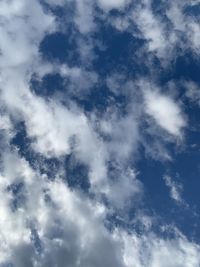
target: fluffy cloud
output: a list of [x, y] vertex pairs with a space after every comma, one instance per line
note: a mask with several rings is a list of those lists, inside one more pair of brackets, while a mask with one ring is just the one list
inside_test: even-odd
[[[124, 238], [127, 250], [126, 249], [127, 254], [125, 254], [125, 261], [129, 267], [137, 266], [138, 267], [146, 266], [155, 267], [159, 266], [169, 267], [167, 266], [174, 267], [182, 266], [189, 267], [197, 267], [199, 263], [199, 246], [190, 242], [183, 237], [177, 237], [177, 239], [166, 240], [157, 238], [158, 237], [152, 235], [139, 238], [136, 236], [127, 236], [126, 234]], [[132, 247], [136, 248], [132, 251]]]
[[36, 0], [31, 6], [25, 1], [20, 1], [20, 3], [16, 1], [2, 1], [0, 4], [0, 10], [1, 19], [0, 32], [1, 38], [0, 36], [1, 47], [0, 45], [1, 53], [1, 61], [0, 66], [4, 68], [9, 67], [14, 67], [19, 66], [28, 62], [30, 63], [34, 58], [38, 51], [38, 46], [45, 32], [53, 29], [53, 16], [45, 14], [40, 4]]
[[[103, 222], [107, 211], [105, 206], [93, 200], [87, 199], [79, 193], [71, 190], [62, 181], [58, 180], [50, 181], [45, 176], [41, 176], [31, 169], [27, 162], [19, 158], [16, 152], [7, 155], [7, 159], [4, 160], [4, 165], [3, 176], [1, 176], [1, 200], [0, 211], [1, 215], [0, 219], [0, 223], [2, 231], [0, 236], [1, 244], [1, 263], [12, 262], [18, 267], [30, 265], [37, 266], [65, 266], [66, 262], [74, 266], [117, 266], [125, 266], [129, 267], [136, 266], [141, 267], [152, 266], [150, 267], [163, 266], [164, 262], [168, 266], [179, 266], [194, 267], [198, 266], [200, 261], [199, 254], [199, 246], [190, 242], [183, 236], [177, 233], [175, 239], [163, 239], [151, 234], [144, 234], [139, 236], [133, 231], [129, 234], [122, 230], [116, 228], [113, 232], [108, 231], [104, 226]], [[14, 180], [16, 185], [20, 182], [24, 182], [24, 186], [16, 195], [8, 186], [13, 184]], [[12, 210], [11, 204], [13, 200], [19, 199], [21, 193], [27, 199]], [[10, 165], [14, 166], [13, 171], [10, 173]]]
[[152, 116], [156, 123], [168, 132], [173, 135], [177, 136], [181, 136], [181, 132], [182, 128], [186, 125], [186, 122], [181, 113], [180, 107], [174, 101], [174, 100], [169, 97], [165, 95], [163, 95], [156, 91], [153, 91], [145, 90], [144, 93], [145, 102], [146, 106], [146, 111], [148, 115]]

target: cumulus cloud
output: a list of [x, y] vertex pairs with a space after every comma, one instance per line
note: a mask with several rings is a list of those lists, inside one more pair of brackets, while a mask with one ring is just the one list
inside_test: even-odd
[[153, 117], [157, 124], [169, 133], [176, 136], [181, 136], [181, 131], [186, 124], [186, 122], [184, 118], [181, 113], [181, 110], [178, 104], [174, 102], [174, 100], [167, 96], [159, 93], [160, 92], [154, 91], [145, 90], [144, 93], [145, 102], [146, 108], [146, 113], [151, 116]]
[[31, 60], [33, 60], [37, 53], [39, 43], [43, 37], [44, 33], [49, 30], [50, 32], [53, 28], [53, 16], [45, 14], [40, 4], [36, 0], [31, 7], [26, 1], [20, 1], [20, 3], [15, 1], [8, 2], [3, 0], [0, 4], [1, 25], [0, 26], [1, 44], [0, 48], [1, 52], [1, 68], [12, 67], [20, 66], [28, 61], [30, 65]]
[[[11, 154], [7, 154], [8, 159], [4, 161], [4, 167], [3, 176], [1, 176], [1, 195], [2, 199], [0, 207], [1, 216], [0, 221], [2, 231], [0, 236], [1, 244], [1, 263], [12, 262], [18, 267], [30, 265], [37, 266], [65, 266], [66, 262], [74, 266], [117, 266], [125, 266], [129, 267], [136, 266], [140, 267], [145, 266], [163, 266], [163, 257], [166, 258], [166, 266], [198, 266], [200, 261], [199, 256], [199, 246], [190, 242], [183, 236], [177, 234], [176, 239], [171, 239], [165, 240], [151, 234], [146, 234], [139, 236], [133, 231], [129, 234], [117, 228], [113, 232], [109, 232], [104, 226], [103, 222], [106, 215], [106, 207], [96, 201], [87, 199], [79, 193], [71, 190], [61, 180], [48, 181], [46, 176], [42, 177], [32, 170], [26, 161], [20, 159], [16, 152]], [[17, 176], [23, 182], [25, 187], [21, 189], [20, 194], [24, 194], [27, 202], [23, 202], [21, 206], [16, 206], [14, 211], [11, 210], [11, 201], [17, 197], [13, 192], [7, 189], [9, 184], [13, 182], [17, 183]], [[11, 174], [9, 166], [15, 162], [16, 166]], [[174, 255], [174, 257], [169, 257], [169, 255]], [[12, 229], [15, 229], [14, 234]]]
[[[5, 200], [1, 202], [0, 209], [1, 217], [0, 221], [2, 233], [0, 237], [2, 246], [0, 263], [11, 262], [17, 266], [25, 266], [29, 265], [38, 266], [65, 266], [66, 262], [72, 264], [72, 266], [86, 266], [90, 265], [101, 266], [103, 258], [98, 256], [100, 250], [104, 255], [104, 264], [108, 266], [123, 266], [117, 251], [121, 250], [120, 246], [114, 240], [101, 223], [104, 216], [104, 208], [97, 203], [96, 204], [84, 199], [80, 195], [73, 192], [62, 182], [58, 180], [51, 182], [44, 177], [38, 176], [25, 161], [20, 159], [16, 153], [13, 155], [7, 155], [10, 159], [4, 160], [4, 167], [3, 175], [6, 177], [1, 177], [1, 197]], [[19, 194], [23, 194], [26, 200], [20, 207], [16, 206], [14, 211], [11, 210], [11, 200], [19, 198]], [[15, 182], [16, 186], [19, 181], [25, 184], [18, 194], [6, 189]], [[33, 228], [37, 233], [38, 242], [34, 244], [33, 233]], [[17, 168], [11, 174], [9, 165], [15, 163]], [[11, 230], [15, 228], [15, 233]], [[105, 255], [108, 250], [109, 254]], [[94, 254], [96, 250], [98, 254]]]

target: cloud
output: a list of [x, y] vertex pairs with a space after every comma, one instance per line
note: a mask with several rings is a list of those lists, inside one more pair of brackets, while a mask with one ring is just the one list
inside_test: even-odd
[[127, 0], [112, 0], [108, 1], [104, 0], [98, 0], [99, 5], [103, 10], [108, 11], [112, 9], [122, 9], [131, 1]]
[[[102, 223], [105, 216], [105, 207], [99, 203], [88, 199], [77, 192], [71, 191], [65, 183], [60, 180], [49, 181], [45, 176], [40, 176], [30, 168], [27, 162], [19, 158], [18, 153], [7, 154], [7, 159], [4, 160], [4, 168], [3, 173], [4, 177], [1, 177], [1, 189], [0, 194], [3, 200], [0, 205], [0, 212], [1, 216], [0, 221], [2, 232], [0, 236], [1, 246], [1, 254], [0, 263], [11, 262], [17, 267], [30, 265], [35, 266], [65, 266], [66, 262], [72, 264], [72, 266], [100, 266], [103, 264], [106, 266], [123, 266], [123, 259], [120, 255], [123, 249], [118, 241], [117, 243], [111, 233], [106, 229]], [[17, 184], [17, 178], [24, 183], [21, 193], [25, 195], [26, 201], [22, 203], [22, 206], [18, 207], [13, 211], [11, 209], [11, 201], [17, 198], [17, 194], [7, 190], [8, 185]], [[33, 237], [33, 230], [34, 228], [38, 236], [36, 242]], [[12, 172], [10, 172], [10, 164], [14, 167]], [[15, 229], [14, 233], [11, 229]]]
[[109, 175], [111, 175], [111, 179], [105, 189], [105, 194], [109, 203], [113, 209], [120, 213], [119, 214], [119, 215], [123, 215], [125, 210], [129, 210], [133, 203], [134, 202], [139, 201], [140, 198], [142, 198], [143, 188], [141, 182], [137, 179], [137, 175], [134, 170], [130, 169], [130, 168], [125, 171], [124, 170], [120, 170], [120, 167], [115, 167], [114, 171]]
[[89, 0], [86, 0], [82, 1], [76, 1], [77, 9], [76, 15], [75, 18], [75, 23], [78, 26], [79, 30], [82, 34], [86, 34], [91, 31], [94, 30], [95, 25], [94, 22], [94, 14], [93, 16], [94, 10], [93, 5], [91, 1]]
[[178, 1], [170, 4], [169, 8], [165, 11], [167, 16], [170, 20], [173, 26], [172, 34], [173, 34], [176, 40], [176, 42], [180, 43], [182, 48], [185, 50], [189, 48], [190, 49], [196, 53], [199, 53], [200, 44], [199, 39], [200, 32], [200, 28], [197, 22], [196, 21], [195, 17], [185, 11], [187, 8], [192, 6], [194, 2], [190, 1], [188, 2], [186, 1]]
[[[134, 236], [128, 235], [123, 236], [125, 243], [125, 247], [127, 248], [125, 256], [125, 261], [128, 267], [134, 267], [132, 266], [143, 267], [141, 266], [147, 267], [147, 266], [151, 267], [155, 267], [159, 266], [168, 267], [168, 266], [173, 267], [183, 266], [188, 267], [197, 267], [199, 263], [199, 246], [189, 241], [183, 237], [177, 237], [176, 239], [164, 240], [152, 235], [141, 237]], [[134, 247], [134, 250], [131, 249]]]
[[[1, 177], [1, 186], [0, 223], [2, 231], [0, 237], [1, 245], [1, 263], [12, 262], [18, 267], [30, 265], [37, 266], [65, 266], [66, 262], [74, 266], [105, 266], [130, 267], [134, 266], [143, 267], [152, 266], [150, 267], [162, 266], [166, 262], [167, 266], [179, 266], [194, 267], [198, 266], [200, 262], [199, 253], [199, 246], [187, 240], [184, 236], [177, 233], [175, 238], [165, 239], [148, 232], [138, 236], [133, 230], [129, 233], [119, 228], [115, 227], [113, 233], [106, 229], [103, 223], [108, 209], [97, 201], [86, 198], [78, 192], [70, 190], [64, 182], [58, 179], [52, 181], [48, 180], [46, 176], [41, 176], [31, 169], [27, 162], [20, 158], [17, 153], [7, 154], [10, 158], [4, 161], [4, 169], [3, 173], [4, 177]], [[21, 207], [17, 207], [15, 211], [11, 210], [10, 201], [17, 196], [12, 195], [10, 191], [6, 190], [8, 184], [15, 182], [17, 177], [21, 177], [20, 181], [24, 182], [24, 189], [20, 192], [26, 195], [26, 200]], [[10, 171], [10, 167], [14, 162], [17, 169], [14, 167], [11, 175]], [[33, 228], [38, 235], [36, 243], [36, 233], [33, 238]], [[11, 231], [14, 227], [15, 231]]]
[[146, 113], [151, 116], [155, 120], [158, 125], [169, 133], [175, 136], [179, 137], [182, 135], [181, 130], [186, 126], [186, 122], [183, 116], [182, 115], [181, 110], [178, 104], [174, 102], [174, 100], [170, 98], [171, 97], [159, 93], [159, 92], [155, 91], [151, 91], [147, 89], [147, 90], [144, 91], [144, 96], [146, 108]]
[[190, 101], [197, 104], [198, 105], [200, 105], [200, 92], [197, 84], [191, 81], [183, 81], [183, 85], [186, 89], [186, 90], [185, 94], [187, 98], [189, 98]]
[[[63, 6], [66, 2], [66, 0], [45, 0], [45, 2], [51, 5], [56, 6]], [[70, 1], [72, 0], [68, 0]]]
[[[154, 218], [149, 218], [145, 212], [139, 210], [132, 221], [127, 221], [145, 193], [144, 186], [137, 176], [138, 171], [136, 163], [141, 146], [160, 160], [162, 154], [168, 155], [165, 147], [171, 136], [180, 138], [187, 124], [181, 107], [170, 95], [164, 94], [148, 85], [152, 83], [152, 77], [148, 78], [148, 83], [141, 83], [125, 74], [116, 78], [116, 69], [104, 76], [91, 64], [95, 62], [97, 46], [103, 41], [95, 31], [99, 32], [99, 19], [109, 24], [113, 21], [109, 19], [109, 11], [116, 8], [122, 16], [130, 1], [122, 0], [109, 1], [99, 0], [97, 3], [102, 10], [96, 9], [95, 3], [89, 0], [77, 1], [70, 17], [72, 35], [64, 31], [66, 20], [59, 22], [55, 11], [46, 9], [38, 0], [29, 1], [5, 0], [0, 3], [1, 20], [0, 25], [0, 100], [1, 107], [0, 126], [1, 141], [0, 180], [0, 264], [12, 264], [16, 267], [53, 267], [57, 266], [88, 267], [153, 267], [176, 266], [197, 267], [200, 263], [199, 245], [191, 242], [184, 235], [177, 235], [173, 228], [174, 237], [165, 238], [153, 232], [150, 225]], [[154, 53], [160, 58], [167, 58], [166, 52], [170, 45], [167, 38], [165, 23], [158, 18], [147, 3], [144, 8], [134, 10], [135, 17], [131, 19], [130, 14], [136, 6], [131, 6], [124, 24], [118, 27], [121, 31], [126, 30], [135, 22], [141, 32], [137, 36], [143, 36], [148, 45], [144, 48], [147, 53]], [[70, 67], [68, 62], [61, 63], [43, 59], [39, 49], [41, 41], [50, 34], [61, 29], [69, 38], [74, 34], [80, 63]], [[31, 88], [31, 79], [35, 74], [41, 81], [47, 73], [60, 75], [64, 80], [62, 97], [49, 97], [37, 95]], [[73, 157], [74, 161], [87, 167], [90, 186], [87, 193], [79, 188], [68, 186], [67, 179], [69, 174], [65, 171], [68, 157]], [[81, 105], [94, 89], [102, 90], [106, 83], [111, 93], [106, 99], [109, 104], [100, 111], [96, 107], [89, 112]], [[13, 137], [17, 136], [19, 123], [24, 123], [25, 138], [29, 139], [28, 153], [34, 156], [34, 164], [28, 160], [26, 153], [20, 153], [21, 143], [13, 143]], [[182, 202], [179, 186], [166, 176], [165, 181], [170, 190], [171, 197], [176, 201]], [[190, 27], [194, 38], [192, 44], [198, 47], [198, 26], [192, 21]], [[62, 167], [49, 175], [52, 170], [48, 160], [57, 160]], [[61, 7], [70, 1], [45, 0], [48, 4]], [[133, 223], [138, 220], [146, 230], [139, 234]], [[45, 167], [49, 172], [42, 172], [38, 162], [41, 158], [47, 161]], [[141, 129], [146, 120], [146, 114], [151, 124], [148, 129]], [[145, 138], [146, 133], [156, 142], [149, 143]], [[121, 97], [126, 99], [125, 103], [116, 102]], [[162, 138], [161, 129], [165, 131], [167, 137]], [[119, 223], [116, 219], [123, 218], [124, 225]], [[80, 179], [84, 179], [84, 174], [80, 172]], [[188, 93], [190, 98], [194, 98], [193, 93]], [[155, 128], [160, 130], [155, 135]], [[133, 29], [130, 34], [136, 35]], [[185, 26], [180, 30], [185, 31]]]
[[167, 187], [168, 187], [170, 192], [170, 196], [175, 202], [180, 203], [184, 203], [184, 202], [181, 196], [182, 188], [183, 187], [179, 184], [173, 181], [170, 176], [165, 175], [163, 178]]
[[159, 57], [165, 57], [166, 53], [166, 50], [168, 46], [168, 41], [164, 27], [163, 22], [158, 19], [152, 11], [148, 5], [147, 6], [146, 8], [139, 8], [133, 11], [133, 17], [136, 23], [144, 38], [147, 40], [148, 44], [148, 50], [151, 52], [155, 52], [158, 56]]
[[40, 4], [36, 0], [31, 7], [26, 1], [21, 0], [19, 4], [17, 1], [10, 1], [10, 5], [5, 1], [0, 2], [0, 15], [2, 16], [0, 28], [0, 40], [1, 44], [0, 48], [1, 52], [1, 60], [0, 67], [2, 68], [20, 66], [18, 65], [24, 64], [33, 60], [37, 53], [39, 43], [42, 38], [44, 33], [53, 29], [53, 16], [45, 14]]

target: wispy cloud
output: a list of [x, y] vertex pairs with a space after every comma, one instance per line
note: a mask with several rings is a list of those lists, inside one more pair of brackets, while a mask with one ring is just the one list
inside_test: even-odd
[[167, 187], [169, 188], [170, 196], [174, 201], [180, 204], [182, 203], [183, 205], [184, 201], [181, 196], [183, 188], [182, 187], [179, 183], [177, 183], [174, 181], [173, 181], [171, 177], [166, 175], [166, 176], [163, 177], [164, 180]]

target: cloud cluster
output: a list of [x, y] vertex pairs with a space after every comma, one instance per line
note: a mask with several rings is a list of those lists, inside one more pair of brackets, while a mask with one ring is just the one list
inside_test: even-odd
[[[176, 99], [170, 92], [163, 93], [153, 76], [133, 78], [115, 69], [105, 75], [95, 67], [100, 57], [105, 53], [107, 46], [99, 35], [94, 33], [101, 28], [100, 23], [107, 23], [108, 27], [120, 28], [116, 35], [127, 30], [131, 36], [145, 39], [145, 44], [134, 54], [139, 60], [146, 52], [148, 63], [152, 54], [162, 61], [168, 57], [167, 51], [177, 42], [178, 32], [187, 32], [187, 45], [196, 51], [199, 49], [199, 26], [193, 19], [183, 15], [183, 9], [187, 4], [183, 4], [170, 2], [166, 15], [173, 25], [171, 33], [167, 31], [167, 22], [155, 15], [149, 1], [143, 1], [141, 6], [125, 0], [110, 1], [100, 0], [94, 2], [89, 0], [71, 1], [35, 0], [31, 1], [3, 0], [0, 4], [0, 143], [1, 148], [0, 169], [0, 266], [32, 267], [60, 267], [65, 266], [98, 267], [102, 266], [115, 267], [147, 267], [171, 266], [199, 267], [200, 261], [200, 247], [173, 228], [174, 237], [167, 239], [153, 232], [152, 227], [146, 227], [145, 221], [146, 215], [136, 215], [145, 231], [139, 234], [130, 218], [134, 209], [139, 209], [145, 192], [142, 183], [138, 178], [137, 160], [140, 155], [140, 147], [155, 154], [155, 159], [162, 160], [161, 154], [167, 153], [164, 147], [169, 143], [181, 142], [184, 130], [187, 125], [184, 113]], [[74, 39], [74, 48], [80, 60], [72, 66], [67, 62], [44, 58], [40, 46], [42, 41], [48, 36], [59, 31]], [[83, 188], [70, 188], [67, 182], [66, 164], [69, 157], [73, 157], [74, 161], [83, 165], [88, 171], [89, 188], [87, 193]], [[63, 92], [49, 97], [39, 94], [32, 89], [31, 80], [36, 76], [40, 82], [48, 75], [58, 74], [63, 80]], [[26, 138], [29, 140], [28, 151], [33, 157], [34, 165], [20, 150], [25, 144], [21, 140], [17, 144], [12, 142], [20, 130], [18, 126], [21, 122], [24, 126]], [[47, 160], [57, 160], [62, 166], [53, 177], [47, 176], [51, 171], [51, 164], [45, 166], [48, 171], [42, 173], [39, 167], [41, 158]], [[108, 91], [103, 108], [99, 111], [97, 106], [89, 109], [91, 103], [99, 91], [106, 88]], [[182, 201], [180, 193], [169, 177], [165, 177], [165, 181], [170, 190], [171, 197], [176, 201]], [[63, 9], [66, 17], [62, 23], [72, 25], [71, 36], [59, 23], [56, 10]], [[125, 21], [122, 28], [112, 20], [112, 11], [118, 12], [121, 22]], [[74, 11], [71, 15], [64, 8], [74, 4]], [[187, 92], [188, 97], [193, 98], [196, 87]], [[126, 227], [117, 221], [122, 219], [131, 227]], [[152, 144], [148, 144], [146, 136], [152, 139]], [[86, 179], [81, 172], [80, 179]], [[130, 24], [135, 30], [129, 29]]]

